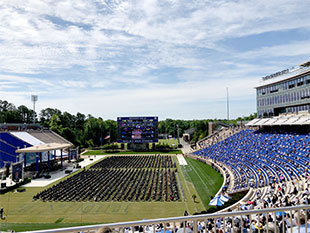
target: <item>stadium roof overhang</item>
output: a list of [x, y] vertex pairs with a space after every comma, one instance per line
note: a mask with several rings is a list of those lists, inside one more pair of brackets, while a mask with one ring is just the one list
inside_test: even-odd
[[25, 148], [16, 150], [16, 153], [32, 153], [43, 152], [57, 150], [70, 148], [72, 146], [71, 144], [57, 143], [46, 143], [48, 144], [43, 144], [37, 145], [30, 147]]
[[291, 125], [310, 125], [310, 114], [291, 114], [287, 115], [284, 115], [276, 117], [270, 118], [260, 118], [254, 119], [247, 123], [246, 126], [272, 126]]

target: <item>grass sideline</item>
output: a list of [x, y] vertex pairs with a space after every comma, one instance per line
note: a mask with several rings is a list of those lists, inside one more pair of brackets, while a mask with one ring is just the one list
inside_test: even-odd
[[186, 171], [187, 175], [184, 179], [188, 180], [194, 184], [196, 190], [206, 209], [210, 209], [210, 206], [208, 205], [210, 201], [210, 197], [215, 195], [221, 187], [224, 181], [224, 178], [214, 169], [209, 165], [201, 162], [197, 160], [185, 157], [186, 160], [188, 164], [187, 166], [183, 166], [182, 169]]
[[[6, 231], [10, 230], [21, 231], [45, 229], [74, 226], [83, 225], [90, 225], [102, 223], [120, 222], [169, 217], [182, 216], [185, 210], [192, 214], [204, 211], [209, 206], [205, 206], [204, 195], [200, 192], [198, 187], [205, 185], [208, 176], [214, 176], [214, 179], [220, 175], [218, 172], [209, 174], [208, 166], [200, 162], [190, 159], [186, 159], [189, 165], [185, 166], [180, 166], [176, 156], [172, 156], [177, 165], [178, 173], [184, 194], [185, 200], [174, 202], [107, 202], [52, 202], [32, 201], [33, 195], [48, 187], [26, 188], [26, 192], [19, 193], [15, 192], [9, 192], [0, 196], [1, 204], [4, 208], [8, 218], [4, 220], [0, 220], [0, 231]], [[193, 169], [200, 165], [203, 178], [204, 182], [201, 181]], [[218, 191], [213, 188], [214, 184], [210, 184], [211, 193], [215, 194]], [[191, 198], [194, 193], [197, 197], [196, 202]]]
[[165, 152], [157, 151], [139, 152], [130, 151], [126, 151], [114, 152], [108, 153], [103, 150], [92, 150], [84, 153], [83, 155], [105, 155], [122, 154], [140, 154], [182, 154], [182, 151], [180, 150], [174, 150]]

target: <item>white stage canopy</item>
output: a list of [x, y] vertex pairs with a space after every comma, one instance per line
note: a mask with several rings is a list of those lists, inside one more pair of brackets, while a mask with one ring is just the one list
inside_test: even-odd
[[53, 143], [49, 143], [47, 144], [43, 144], [37, 145], [30, 147], [25, 148], [16, 150], [16, 153], [33, 153], [42, 152], [58, 150], [70, 148], [72, 146], [71, 144]]

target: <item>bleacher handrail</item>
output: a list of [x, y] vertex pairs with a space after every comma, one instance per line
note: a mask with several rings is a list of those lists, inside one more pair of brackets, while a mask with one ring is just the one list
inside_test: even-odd
[[119, 228], [139, 226], [145, 226], [154, 225], [162, 223], [176, 223], [176, 222], [180, 223], [186, 221], [192, 221], [195, 223], [193, 227], [197, 226], [197, 221], [208, 219], [214, 219], [230, 217], [239, 216], [243, 216], [250, 215], [248, 216], [259, 214], [273, 213], [289, 211], [293, 211], [308, 210], [310, 209], [310, 205], [302, 205], [298, 206], [294, 206], [277, 208], [264, 209], [256, 210], [249, 210], [230, 212], [220, 213], [216, 213], [199, 215], [185, 216], [177, 217], [163, 218], [147, 220], [124, 222], [116, 223], [102, 224], [83, 226], [72, 227], [66, 228], [62, 228], [45, 230], [31, 231], [26, 232], [39, 233], [64, 232], [73, 232], [90, 231], [94, 231], [104, 227], [107, 227], [112, 229]]

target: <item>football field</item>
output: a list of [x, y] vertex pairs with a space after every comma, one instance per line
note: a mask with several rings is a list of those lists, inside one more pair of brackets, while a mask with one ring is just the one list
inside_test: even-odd
[[[203, 211], [207, 209], [210, 196], [214, 196], [221, 186], [223, 182], [222, 176], [208, 165], [186, 157], [187, 165], [180, 165], [176, 156], [171, 156], [176, 165], [181, 200], [177, 201], [121, 201], [123, 202], [111, 201], [102, 202], [88, 201], [79, 202], [77, 201], [57, 201], [59, 202], [49, 201], [33, 200], [33, 196], [47, 188], [45, 187], [27, 187], [25, 192], [9, 192], [0, 196], [0, 205], [4, 208], [6, 219], [0, 221], [0, 230], [16, 230], [16, 231], [62, 227], [101, 223], [119, 222], [137, 220], [159, 218], [178, 216], [182, 216], [185, 210], [192, 214]], [[197, 196], [195, 202], [192, 198], [193, 194]]]

